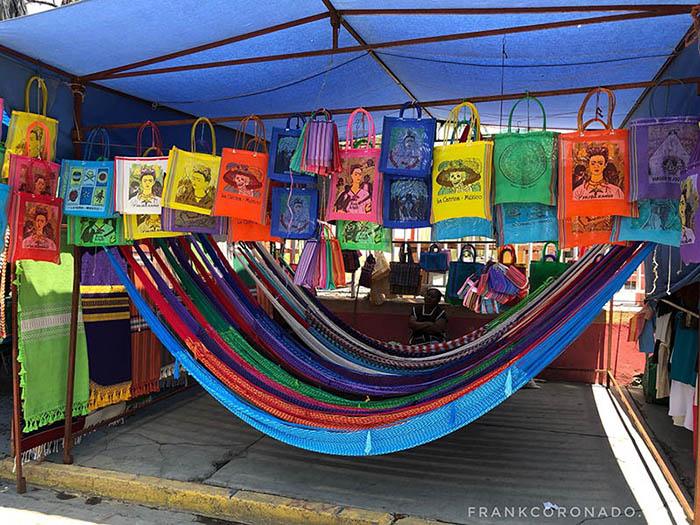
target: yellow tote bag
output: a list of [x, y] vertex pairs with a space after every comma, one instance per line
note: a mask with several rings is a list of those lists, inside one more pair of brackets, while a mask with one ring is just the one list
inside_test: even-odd
[[[217, 189], [221, 157], [215, 155], [216, 149], [216, 144], [214, 128], [208, 118], [199, 118], [193, 125], [191, 135], [191, 151], [189, 152], [174, 147], [170, 150], [163, 197], [163, 206], [171, 209], [188, 211], [208, 215], [212, 215]], [[200, 122], [208, 123], [212, 137], [212, 154], [196, 153], [195, 129]]]
[[[6, 181], [8, 177], [10, 153], [17, 155], [25, 155], [27, 130], [35, 122], [43, 123], [48, 131], [50, 143], [48, 147], [49, 157], [41, 160], [53, 161], [55, 156], [58, 132], [58, 121], [46, 116], [48, 94], [45, 82], [41, 77], [33, 76], [27, 83], [25, 91], [25, 112], [13, 111], [11, 117], [6, 140], [6, 151], [2, 167], [2, 180]], [[45, 132], [43, 127], [35, 126], [29, 136], [29, 157], [39, 158], [44, 146], [45, 137], [43, 136]], [[42, 98], [41, 114], [31, 113], [29, 107], [30, 89], [35, 80]]]
[[183, 233], [175, 232], [163, 231], [162, 226], [162, 217], [158, 214], [139, 214], [137, 215], [123, 215], [124, 225], [124, 235], [127, 240], [139, 240], [149, 238], [173, 237], [183, 235]]
[[[479, 113], [475, 106], [467, 101], [453, 108], [443, 126], [443, 144], [434, 148], [432, 176], [432, 223], [454, 218], [473, 217], [491, 219], [491, 206], [490, 199], [491, 187], [493, 142], [481, 140]], [[453, 143], [463, 125], [467, 126], [463, 132], [465, 142]], [[460, 120], [460, 112], [468, 108], [471, 112], [470, 118]]]

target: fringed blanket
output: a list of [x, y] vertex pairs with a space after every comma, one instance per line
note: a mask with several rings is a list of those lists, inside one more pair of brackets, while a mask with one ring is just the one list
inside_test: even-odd
[[[18, 360], [21, 364], [20, 379], [25, 433], [65, 418], [65, 409], [73, 276], [73, 257], [71, 252], [66, 250], [61, 252], [61, 264], [25, 260], [17, 262], [19, 323], [18, 345], [19, 349]], [[77, 337], [74, 392], [73, 415], [84, 415], [88, 412], [89, 383], [86, 340], [82, 322], [79, 318]]]
[[[132, 370], [130, 328], [130, 302], [127, 294], [102, 248], [85, 248], [82, 255], [81, 280], [81, 292], [85, 330], [88, 348], [90, 379], [90, 390], [89, 409], [94, 410], [109, 405], [130, 399]], [[123, 259], [114, 251], [119, 261]]]

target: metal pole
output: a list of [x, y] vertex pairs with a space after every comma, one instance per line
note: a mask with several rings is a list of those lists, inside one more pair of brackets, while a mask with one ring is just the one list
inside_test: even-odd
[[21, 494], [26, 491], [26, 481], [22, 473], [21, 410], [21, 398], [19, 372], [18, 351], [18, 345], [19, 323], [17, 315], [18, 311], [18, 303], [17, 288], [15, 283], [16, 277], [16, 266], [14, 262], [11, 265], [11, 284], [12, 318], [12, 361], [13, 383], [13, 408], [12, 431], [12, 437], [15, 459], [16, 487], [17, 493]]
[[611, 365], [612, 361], [612, 348], [613, 326], [613, 313], [614, 309], [613, 304], [613, 298], [611, 298], [609, 303], [608, 322], [608, 335], [607, 354], [607, 358], [606, 369], [608, 372], [606, 376], [606, 388], [610, 388]]
[[79, 246], [75, 246], [73, 250], [74, 268], [71, 310], [70, 338], [69, 345], [66, 397], [66, 407], [64, 428], [63, 459], [64, 464], [72, 464], [73, 460], [71, 450], [73, 442], [72, 429], [72, 415], [74, 392], [75, 367], [80, 294], [81, 255]]

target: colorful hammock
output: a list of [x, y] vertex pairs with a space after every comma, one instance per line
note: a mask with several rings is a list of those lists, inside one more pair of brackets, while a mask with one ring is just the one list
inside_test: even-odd
[[127, 248], [121, 254], [144, 285], [144, 292], [159, 311], [157, 315], [138, 291], [112, 253], [107, 254], [135, 304], [155, 334], [192, 377], [232, 412], [259, 430], [292, 445], [320, 452], [344, 455], [383, 454], [423, 444], [462, 427], [502, 402], [552, 361], [589, 325], [604, 305], [652, 250], [654, 245], [614, 246], [601, 258], [603, 246], [588, 251], [580, 261], [544, 291], [540, 291], [521, 306], [471, 334], [420, 354], [415, 348], [384, 344], [355, 332], [290, 282], [289, 275], [259, 246], [240, 246], [240, 254], [258, 286], [295, 334], [288, 333], [261, 308], [210, 238], [201, 237], [160, 240], [151, 248], [152, 262], [137, 248], [140, 265]]

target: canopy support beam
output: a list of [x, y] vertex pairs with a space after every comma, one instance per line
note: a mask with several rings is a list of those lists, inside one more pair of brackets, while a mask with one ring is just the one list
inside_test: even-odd
[[[340, 23], [357, 42], [360, 46], [368, 46], [367, 42], [363, 39], [344, 17], [340, 16], [330, 0], [322, 0], [329, 12], [332, 20], [339, 20]], [[414, 103], [421, 104], [409, 89], [396, 75], [377, 54], [374, 50], [369, 50], [368, 53], [389, 76], [408, 96]], [[334, 49], [337, 49], [337, 37], [334, 41]], [[434, 116], [425, 109], [426, 114], [431, 118]]]
[[[421, 107], [453, 106], [462, 102], [465, 98], [473, 103], [490, 102], [504, 100], [516, 100], [528, 95], [539, 98], [577, 94], [585, 94], [598, 87], [606, 87], [612, 90], [637, 89], [656, 85], [657, 81], [643, 81], [608, 85], [604, 86], [589, 86], [554, 90], [532, 91], [516, 93], [456, 98], [421, 102]], [[261, 114], [257, 116], [263, 120], [280, 119], [285, 119], [296, 113], [302, 113], [309, 116], [313, 111], [308, 111], [296, 111], [288, 113]], [[87, 126], [81, 129], [86, 130], [102, 127], [109, 129], [134, 128], [141, 126], [141, 121], [136, 123], [108, 124], [97, 126]], [[154, 121], [157, 126], [191, 125], [196, 119], [183, 119], [179, 120]], [[396, 104], [377, 105], [364, 107], [368, 111], [387, 111], [401, 109], [402, 103]], [[239, 115], [241, 116], [215, 117], [209, 119], [214, 123], [221, 123], [239, 121], [248, 115]], [[333, 114], [349, 114], [357, 108], [328, 109]], [[700, 84], [700, 77], [690, 77], [679, 79], [686, 84]], [[659, 86], [677, 82], [673, 79], [668, 79], [658, 83]]]
[[526, 7], [461, 8], [387, 8], [347, 9], [337, 11], [342, 16], [364, 16], [387, 15], [478, 15], [501, 14], [533, 14], [556, 13], [601, 12], [653, 12], [675, 10], [681, 13], [688, 12], [686, 4], [665, 5], [665, 4], [623, 5], [612, 5], [556, 6]]
[[125, 72], [113, 74], [89, 75], [82, 78], [85, 80], [101, 80], [153, 75], [186, 71], [225, 67], [247, 64], [288, 60], [302, 58], [360, 52], [430, 43], [464, 40], [490, 36], [521, 33], [584, 25], [669, 16], [681, 14], [690, 12], [692, 6], [688, 5], [683, 10], [653, 11], [626, 13], [612, 15], [588, 17], [572, 20], [507, 27], [494, 29], [391, 41], [353, 46], [271, 55], [251, 57], [230, 60], [209, 62], [194, 64]]
[[324, 12], [318, 14], [309, 16], [257, 30], [198, 46], [163, 55], [90, 74], [85, 78], [103, 78], [113, 74], [181, 57], [219, 47], [265, 35], [306, 24], [327, 18], [330, 13]]

